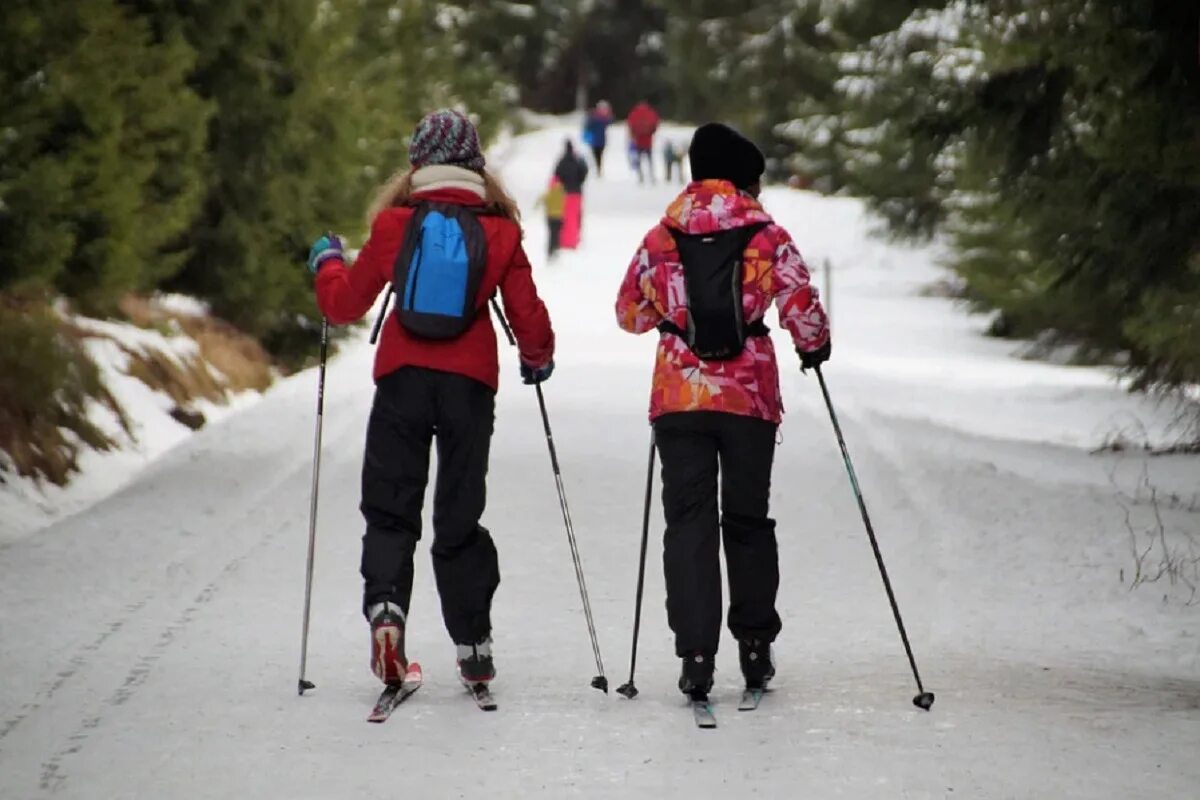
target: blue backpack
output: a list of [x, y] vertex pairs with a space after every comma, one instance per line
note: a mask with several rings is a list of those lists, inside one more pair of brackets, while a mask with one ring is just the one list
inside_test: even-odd
[[457, 338], [471, 327], [483, 307], [477, 304], [477, 296], [487, 262], [486, 236], [473, 208], [448, 203], [422, 202], [415, 207], [394, 265], [393, 285], [398, 299], [395, 315], [400, 325], [411, 334], [423, 338], [441, 340]]

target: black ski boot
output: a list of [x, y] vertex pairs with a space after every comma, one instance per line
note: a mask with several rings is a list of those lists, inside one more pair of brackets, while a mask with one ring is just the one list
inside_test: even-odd
[[713, 686], [714, 664], [714, 659], [712, 654], [696, 651], [682, 658], [682, 669], [678, 684], [680, 691], [687, 695], [693, 700], [705, 701]]
[[747, 689], [765, 689], [768, 683], [775, 675], [772, 649], [770, 643], [755, 639], [739, 640], [739, 661]]
[[496, 673], [491, 648], [491, 641], [490, 637], [476, 644], [460, 644], [456, 645], [457, 653], [457, 664], [461, 682], [468, 685], [486, 684], [494, 678]]

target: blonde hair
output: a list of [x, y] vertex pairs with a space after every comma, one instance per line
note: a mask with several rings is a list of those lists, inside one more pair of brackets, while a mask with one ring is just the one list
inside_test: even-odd
[[[415, 169], [409, 168], [396, 173], [380, 187], [368, 208], [367, 217], [368, 226], [372, 224], [379, 213], [388, 208], [415, 204], [413, 197], [412, 180]], [[481, 173], [484, 185], [485, 212], [501, 216], [520, 226], [520, 213], [517, 203], [508, 192], [499, 178], [485, 168]]]

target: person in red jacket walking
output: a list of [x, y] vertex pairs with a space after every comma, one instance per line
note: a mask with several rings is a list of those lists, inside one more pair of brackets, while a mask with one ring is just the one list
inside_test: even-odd
[[692, 180], [645, 238], [632, 260], [618, 294], [615, 311], [620, 328], [633, 333], [659, 332], [650, 413], [661, 462], [666, 526], [663, 553], [668, 619], [683, 668], [678, 688], [699, 700], [711, 690], [722, 616], [720, 550], [723, 537], [729, 589], [728, 626], [739, 644], [739, 661], [748, 689], [763, 689], [774, 674], [771, 645], [783, 626], [775, 606], [779, 577], [775, 522], [769, 516], [770, 483], [777, 428], [783, 412], [776, 355], [764, 318], [773, 304], [799, 355], [802, 369], [818, 366], [830, 357], [830, 328], [805, 264], [791, 236], [770, 217], [757, 200], [766, 163], [759, 148], [731, 128], [713, 122], [697, 128], [688, 151]]
[[652, 152], [654, 136], [660, 123], [658, 114], [649, 103], [642, 101], [635, 105], [628, 114], [626, 122], [630, 138], [635, 150], [636, 166], [639, 183], [645, 182], [642, 167], [643, 159], [646, 163], [651, 184], [655, 183]]
[[[374, 367], [375, 395], [367, 430], [360, 508], [366, 522], [360, 568], [364, 582], [363, 611], [371, 626], [371, 667], [384, 683], [399, 683], [408, 667], [403, 644], [413, 580], [413, 554], [421, 535], [423, 498], [428, 477], [431, 444], [436, 437], [438, 455], [431, 554], [446, 629], [456, 645], [459, 673], [467, 684], [486, 683], [496, 675], [491, 649], [491, 603], [500, 579], [495, 544], [480, 522], [485, 506], [485, 485], [499, 371], [496, 335], [487, 305], [498, 290], [518, 344], [523, 382], [534, 385], [551, 377], [555, 338], [547, 311], [537, 294], [529, 261], [522, 247], [518, 207], [486, 167], [476, 129], [462, 113], [439, 110], [424, 117], [415, 129], [409, 148], [410, 167], [382, 187], [370, 211], [371, 233], [353, 265], [347, 267], [340, 238], [324, 235], [313, 246], [307, 265], [315, 274], [317, 305], [332, 324], [346, 324], [362, 318], [391, 281], [398, 299], [383, 327]], [[424, 221], [415, 236], [428, 236], [425, 226], [436, 217], [428, 208], [440, 208], [449, 218], [462, 210], [477, 219], [482, 232], [478, 286], [463, 315], [463, 331], [455, 337], [434, 339], [412, 333], [404, 324], [410, 305], [408, 287], [393, 280], [410, 221], [420, 212]], [[420, 269], [426, 287], [442, 286], [447, 277], [429, 271], [450, 269], [422, 250]], [[426, 251], [429, 238], [419, 240]]]

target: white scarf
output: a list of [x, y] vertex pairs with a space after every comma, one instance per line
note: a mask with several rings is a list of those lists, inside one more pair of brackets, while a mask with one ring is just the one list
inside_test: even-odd
[[486, 199], [483, 176], [479, 173], [465, 168], [450, 165], [430, 165], [415, 170], [412, 176], [412, 189], [413, 193], [433, 191], [443, 189], [458, 189], [472, 192], [481, 199]]

